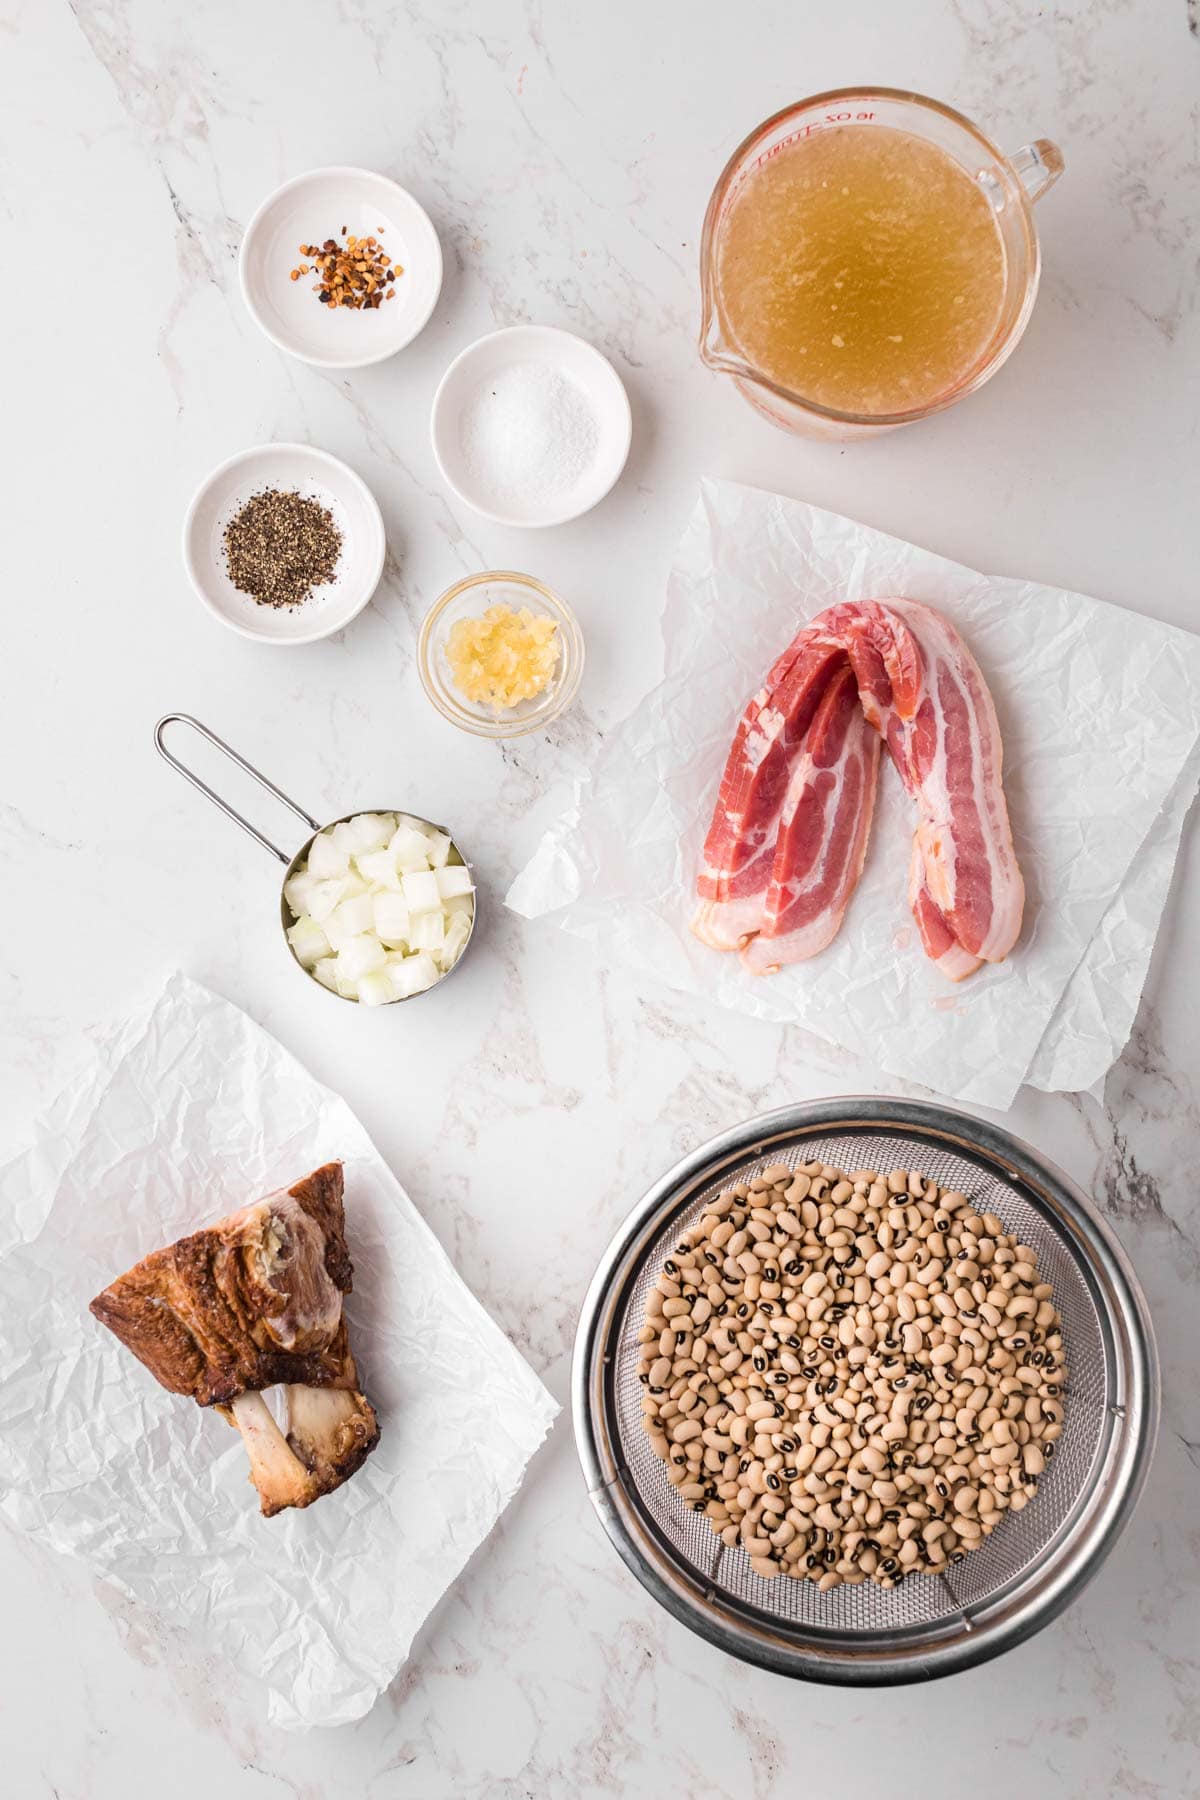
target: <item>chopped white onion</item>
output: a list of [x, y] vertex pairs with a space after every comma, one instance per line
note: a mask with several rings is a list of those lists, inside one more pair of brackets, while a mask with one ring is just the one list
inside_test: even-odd
[[430, 870], [404, 872], [401, 883], [404, 900], [411, 914], [440, 910], [441, 902], [435, 874]]
[[339, 847], [330, 832], [322, 832], [317, 835], [310, 847], [307, 864], [308, 873], [319, 881], [346, 874], [349, 867], [349, 855], [347, 850]]
[[299, 917], [310, 911], [309, 903], [312, 891], [317, 882], [309, 870], [292, 876], [285, 884], [284, 895], [294, 915]]
[[444, 916], [440, 910], [422, 913], [412, 920], [408, 936], [408, 942], [412, 951], [417, 952], [421, 951], [436, 952], [441, 950], [445, 939], [445, 923]]
[[396, 961], [388, 961], [387, 972], [395, 999], [405, 999], [434, 985], [439, 978], [439, 972], [431, 957], [426, 952]]
[[452, 843], [445, 833], [403, 814], [361, 814], [316, 834], [305, 864], [285, 883], [285, 899], [296, 920], [286, 934], [297, 958], [324, 986], [366, 1006], [378, 1006], [409, 997], [434, 985], [458, 960], [472, 930], [475, 902], [471, 873], [460, 863], [449, 863]]
[[406, 823], [402, 823], [387, 845], [388, 852], [394, 859], [396, 867], [402, 871], [427, 869], [429, 865], [428, 856], [428, 841], [424, 833]]
[[374, 929], [374, 913], [372, 897], [367, 891], [341, 901], [334, 911], [331, 920], [337, 930], [351, 936], [370, 931]]
[[323, 924], [348, 892], [348, 877], [337, 877], [313, 884], [308, 895], [308, 911], [311, 917], [319, 923]]
[[443, 833], [435, 831], [428, 833], [428, 862], [431, 869], [440, 869], [447, 864], [452, 845], [449, 837]]
[[470, 935], [472, 921], [463, 913], [457, 913], [450, 916], [446, 929], [441, 958], [443, 969], [448, 970], [456, 962]]
[[361, 877], [372, 886], [381, 886], [399, 890], [400, 880], [396, 860], [390, 849], [385, 847], [360, 855], [356, 858], [356, 864]]
[[435, 878], [439, 895], [442, 900], [463, 897], [473, 894], [473, 884], [469, 870], [462, 864], [439, 867], [436, 871]]
[[303, 915], [287, 932], [288, 939], [299, 961], [308, 968], [329, 955], [330, 944], [326, 934], [318, 924], [308, 915]]
[[394, 815], [361, 814], [353, 818], [337, 829], [343, 834], [343, 840], [350, 848], [354, 855], [384, 847], [395, 831], [396, 823]]
[[373, 934], [363, 933], [347, 941], [337, 953], [337, 974], [348, 982], [357, 981], [385, 965], [386, 953], [381, 943]]
[[402, 895], [397, 893], [384, 892], [375, 894], [372, 901], [374, 931], [383, 943], [392, 948], [407, 942], [410, 926], [410, 916]]
[[321, 927], [324, 931], [333, 952], [338, 952], [354, 937], [359, 934], [343, 925], [339, 920], [340, 908], [336, 908], [333, 913], [326, 918]]
[[367, 974], [358, 981], [357, 992], [360, 1002], [369, 1006], [386, 1005], [395, 997], [387, 968]]

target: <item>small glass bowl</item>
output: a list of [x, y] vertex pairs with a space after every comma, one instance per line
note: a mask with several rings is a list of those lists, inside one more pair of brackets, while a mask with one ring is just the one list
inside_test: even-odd
[[[431, 702], [447, 720], [471, 734], [494, 739], [515, 738], [545, 727], [565, 710], [578, 690], [584, 666], [584, 643], [579, 625], [567, 604], [546, 585], [526, 574], [509, 571], [489, 571], [464, 578], [443, 593], [425, 617], [419, 634], [417, 659], [421, 681]], [[559, 660], [549, 686], [539, 695], [498, 713], [463, 696], [454, 683], [445, 651], [450, 630], [459, 619], [476, 618], [497, 602], [552, 618], [558, 627]]]

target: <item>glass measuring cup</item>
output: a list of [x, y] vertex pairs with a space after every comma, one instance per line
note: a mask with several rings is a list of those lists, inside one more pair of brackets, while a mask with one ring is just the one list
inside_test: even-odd
[[[745, 398], [774, 423], [801, 436], [841, 439], [871, 436], [940, 412], [984, 384], [1012, 353], [1026, 328], [1038, 287], [1041, 259], [1031, 205], [1056, 182], [1064, 167], [1061, 151], [1050, 140], [1038, 139], [1006, 156], [971, 122], [951, 108], [921, 95], [901, 90], [847, 88], [825, 92], [782, 109], [751, 133], [733, 154], [717, 182], [707, 208], [701, 246], [702, 321], [699, 344], [701, 359], [711, 368], [730, 375]], [[1000, 313], [990, 341], [979, 360], [937, 398], [910, 411], [893, 413], [851, 413], [827, 407], [779, 384], [746, 360], [730, 340], [721, 313], [717, 269], [720, 234], [730, 205], [749, 176], [785, 148], [824, 130], [850, 125], [892, 127], [935, 145], [969, 172], [987, 198], [1004, 246], [1004, 290]]]

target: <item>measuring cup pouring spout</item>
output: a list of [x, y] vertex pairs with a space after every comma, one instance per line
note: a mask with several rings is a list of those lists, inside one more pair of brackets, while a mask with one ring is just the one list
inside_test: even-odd
[[706, 319], [699, 345], [700, 360], [710, 369], [732, 377], [739, 390], [758, 410], [779, 423], [785, 423], [776, 409], [781, 400], [786, 407], [788, 396], [758, 370], [744, 360], [723, 339], [714, 306], [711, 319]]
[[701, 360], [711, 369], [746, 379], [757, 380], [756, 372], [732, 350], [723, 337], [714, 298], [709, 291], [708, 272], [704, 271], [703, 313], [699, 349]]

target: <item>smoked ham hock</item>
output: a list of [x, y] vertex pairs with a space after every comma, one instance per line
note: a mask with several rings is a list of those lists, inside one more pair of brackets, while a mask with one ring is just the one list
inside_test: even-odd
[[[350, 1478], [380, 1439], [375, 1412], [360, 1390], [343, 1314], [343, 1297], [351, 1291], [352, 1268], [345, 1241], [342, 1165], [333, 1163], [146, 1257], [92, 1300], [90, 1311], [130, 1349], [165, 1388], [218, 1409], [242, 1433], [264, 1516], [288, 1507], [304, 1507]], [[262, 1390], [283, 1384], [288, 1412], [286, 1437], [262, 1397]]]

